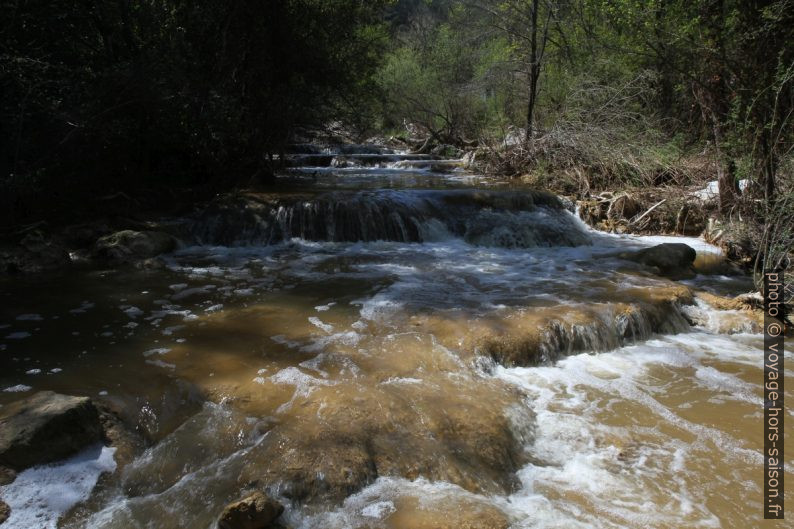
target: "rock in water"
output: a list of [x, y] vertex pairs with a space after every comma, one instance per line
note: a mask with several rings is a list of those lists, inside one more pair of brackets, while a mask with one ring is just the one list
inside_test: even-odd
[[674, 279], [683, 279], [693, 277], [695, 274], [693, 266], [696, 256], [696, 251], [691, 247], [682, 243], [664, 243], [653, 247], [644, 249], [636, 252], [621, 254], [621, 257], [640, 263], [644, 265], [657, 268], [659, 271], [660, 275]]
[[71, 261], [68, 251], [57, 241], [39, 233], [29, 233], [16, 245], [0, 245], [0, 274], [33, 273], [44, 271], [60, 269], [70, 265]]
[[96, 241], [92, 252], [94, 257], [116, 263], [120, 263], [151, 258], [172, 251], [176, 245], [175, 239], [167, 233], [156, 231], [145, 231], [124, 230], [102, 237]]
[[98, 412], [89, 398], [63, 395], [48, 391], [35, 393], [30, 399], [15, 402], [3, 408], [0, 417], [0, 464], [19, 471], [32, 466], [51, 462], [65, 458], [85, 447], [102, 439], [103, 434]]
[[256, 492], [246, 497], [225, 507], [218, 522], [218, 529], [266, 529], [272, 526], [273, 522], [280, 516], [284, 509], [281, 504], [260, 492]]
[[13, 482], [16, 478], [16, 472], [10, 468], [0, 465], [0, 486], [7, 485]]
[[0, 524], [3, 524], [7, 519], [10, 515], [10, 508], [6, 503], [1, 500], [0, 501]]

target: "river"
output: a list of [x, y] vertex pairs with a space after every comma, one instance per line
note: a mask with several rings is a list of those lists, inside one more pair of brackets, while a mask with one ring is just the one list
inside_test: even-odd
[[[369, 148], [337, 153], [308, 148], [280, 178], [277, 191], [247, 193], [215, 203], [188, 219], [166, 219], [186, 242], [158, 270], [88, 269], [3, 280], [0, 319], [0, 405], [44, 389], [89, 396], [118, 410], [145, 437], [148, 448], [118, 466], [109, 460], [113, 449], [93, 449], [64, 464], [41, 468], [0, 490], [13, 512], [5, 527], [155, 528], [210, 528], [224, 505], [259, 487], [286, 504], [285, 525], [297, 528], [608, 528], [759, 527], [762, 509], [762, 337], [749, 317], [737, 311], [718, 311], [691, 295], [699, 290], [731, 296], [751, 289], [750, 278], [719, 273], [705, 265], [694, 279], [672, 282], [616, 255], [671, 239], [595, 233], [550, 195], [470, 174], [454, 162]], [[697, 239], [682, 239], [697, 249], [700, 263], [718, 260], [719, 250]], [[794, 455], [794, 420], [788, 419], [786, 450]], [[787, 388], [793, 388], [791, 359], [786, 359]]]

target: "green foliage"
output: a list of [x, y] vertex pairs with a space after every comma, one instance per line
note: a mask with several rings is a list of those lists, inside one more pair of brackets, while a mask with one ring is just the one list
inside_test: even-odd
[[419, 127], [442, 143], [457, 143], [476, 138], [487, 131], [503, 130], [509, 121], [510, 101], [506, 90], [511, 84], [505, 69], [510, 56], [505, 40], [482, 33], [478, 27], [471, 25], [470, 12], [459, 3], [447, 7], [443, 12], [436, 12], [429, 21], [423, 18], [411, 28], [397, 28], [393, 47], [386, 57], [378, 77], [381, 89], [385, 96], [383, 108], [383, 125], [388, 128], [400, 128], [408, 123]]

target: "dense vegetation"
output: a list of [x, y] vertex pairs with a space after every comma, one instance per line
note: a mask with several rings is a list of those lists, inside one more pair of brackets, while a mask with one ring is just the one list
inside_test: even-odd
[[26, 218], [30, 212], [48, 207], [42, 203], [54, 193], [64, 196], [89, 188], [94, 194], [140, 186], [167, 185], [230, 184], [240, 177], [268, 176], [271, 158], [299, 127], [319, 126], [349, 114], [348, 110], [367, 90], [384, 41], [380, 26], [382, 14], [380, 2], [348, 0], [210, 1], [195, 2], [182, 0], [53, 2], [41, 0], [2, 0], [0, 30], [0, 169], [5, 223]]
[[[686, 185], [699, 178], [720, 180], [720, 213], [726, 218], [740, 216], [762, 219], [750, 236], [780, 262], [792, 244], [791, 228], [775, 228], [793, 211], [794, 1], [718, 0], [384, 0], [380, 2], [346, 0], [202, 1], [92, 1], [59, 4], [40, 0], [4, 0], [0, 32], [0, 167], [4, 223], [20, 222], [42, 208], [42, 197], [70, 195], [83, 188], [95, 193], [141, 186], [228, 186], [253, 177], [266, 182], [285, 144], [299, 133], [335, 124], [364, 135], [380, 132], [413, 141], [423, 138], [442, 144], [480, 148], [489, 170], [531, 175], [538, 185], [583, 195], [593, 190], [632, 186]], [[748, 179], [751, 191], [739, 194], [738, 181]]]

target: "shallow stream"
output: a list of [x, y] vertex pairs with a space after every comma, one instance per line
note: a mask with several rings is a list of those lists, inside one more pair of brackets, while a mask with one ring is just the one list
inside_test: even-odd
[[[758, 527], [761, 516], [762, 337], [746, 314], [715, 310], [687, 293], [700, 290], [731, 296], [751, 289], [747, 277], [704, 274], [683, 282], [668, 281], [616, 255], [669, 240], [594, 233], [551, 196], [472, 175], [450, 161], [380, 152], [334, 158], [331, 151], [295, 158], [278, 192], [246, 194], [176, 223], [183, 226], [185, 245], [167, 257], [161, 270], [87, 270], [2, 280], [0, 317], [0, 405], [44, 389], [89, 396], [114, 408], [139, 429], [149, 448], [90, 486], [103, 470], [114, 468], [109, 449], [94, 448], [64, 464], [29, 470], [0, 492], [13, 511], [3, 528], [41, 527], [140, 528], [210, 528], [224, 505], [253, 488], [265, 489], [286, 504], [285, 523], [294, 528], [611, 528]], [[720, 251], [699, 240], [685, 239], [706, 260]], [[794, 419], [787, 420], [787, 454], [794, 454]], [[786, 358], [787, 387], [793, 388], [791, 359]], [[47, 483], [49, 499], [31, 494]]]

